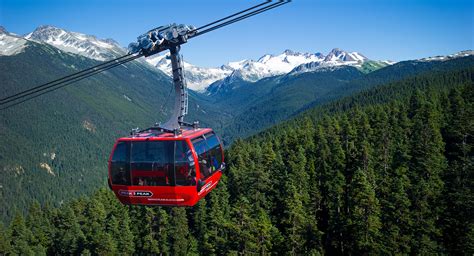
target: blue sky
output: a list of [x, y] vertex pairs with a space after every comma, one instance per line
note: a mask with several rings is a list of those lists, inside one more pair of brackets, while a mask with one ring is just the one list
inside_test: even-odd
[[[372, 59], [391, 60], [397, 61], [431, 56], [448, 54], [467, 49], [474, 49], [474, 9], [472, 0], [294, 0], [289, 4], [281, 7], [194, 39], [181, 49], [186, 61], [200, 66], [217, 66], [227, 62], [248, 58], [256, 59], [266, 53], [277, 54], [287, 49], [303, 52], [321, 52], [325, 54], [335, 47], [350, 51], [357, 51]], [[0, 0], [0, 24], [9, 31], [19, 34], [25, 34], [34, 30], [37, 26], [47, 24], [73, 31], [96, 35], [100, 38], [113, 38], [124, 46], [146, 31], [157, 26], [174, 22], [192, 24], [196, 26], [204, 24], [263, 1], [237, 0], [166, 0]]]

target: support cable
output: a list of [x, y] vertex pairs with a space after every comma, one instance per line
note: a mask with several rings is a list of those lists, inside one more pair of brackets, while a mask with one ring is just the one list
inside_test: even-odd
[[218, 20], [207, 24], [195, 29], [189, 32], [191, 32], [198, 31], [205, 28], [220, 22], [224, 21], [233, 17], [249, 11], [264, 5], [268, 4], [272, 2], [272, 0], [269, 0], [265, 2], [254, 6], [239, 12], [233, 14]]
[[[60, 83], [55, 84], [36, 92], [31, 92], [15, 99], [16, 100], [20, 100], [0, 109], [0, 110], [4, 110], [40, 96], [46, 94], [74, 83], [94, 75], [105, 71], [120, 65], [124, 64], [142, 56], [141, 55], [137, 55], [132, 57], [118, 62], [103, 68], [92, 71], [77, 77], [72, 78], [67, 80]], [[0, 105], [3, 105], [7, 103], [1, 103]], [[42, 93], [35, 94], [39, 92]], [[27, 99], [22, 99], [25, 98]]]
[[63, 77], [49, 82], [23, 91], [12, 95], [5, 98], [0, 99], [0, 105], [3, 104], [7, 103], [11, 101], [10, 99], [19, 97], [29, 92], [34, 91], [40, 90], [45, 87], [52, 84], [60, 83], [64, 80], [66, 80], [72, 77], [78, 76], [86, 73], [92, 70], [95, 70], [102, 67], [121, 60], [133, 54], [128, 54], [118, 58], [108, 61], [105, 62], [100, 64], [69, 75]]
[[279, 2], [271, 4], [271, 5], [263, 7], [263, 8], [256, 10], [241, 16], [222, 23], [210, 28], [206, 29], [202, 31], [198, 31], [198, 32], [189, 36], [191, 38], [204, 34], [223, 27], [242, 20], [261, 13], [280, 6], [288, 3], [291, 1], [279, 1]]

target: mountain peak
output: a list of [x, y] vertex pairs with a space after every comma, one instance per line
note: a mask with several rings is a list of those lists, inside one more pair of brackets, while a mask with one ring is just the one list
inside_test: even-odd
[[270, 54], [267, 54], [263, 55], [263, 56], [259, 58], [257, 62], [259, 62], [263, 63], [274, 57], [274, 55]]
[[126, 52], [123, 48], [118, 45], [118, 43], [111, 39], [99, 39], [93, 35], [88, 35], [80, 33], [68, 31], [60, 28], [49, 25], [41, 25], [24, 37], [28, 39], [49, 44], [63, 51], [81, 55], [90, 58], [101, 61], [114, 58], [125, 54]]
[[26, 35], [25, 38], [37, 41], [41, 41], [49, 39], [47, 38], [58, 36], [61, 32], [66, 33], [66, 31], [50, 25], [42, 25], [37, 27], [34, 31]]
[[342, 55], [347, 54], [347, 52], [339, 48], [333, 48], [328, 54], [327, 56], [338, 56]]
[[2, 26], [0, 26], [0, 56], [4, 56], [15, 55], [22, 52], [27, 46], [27, 40], [15, 34], [11, 33], [10, 33]]
[[321, 52], [317, 52], [313, 55], [315, 56], [322, 59], [325, 57]]
[[103, 40], [103, 41], [107, 43], [112, 44], [119, 46], [120, 44], [118, 42], [111, 38], [107, 38]]
[[352, 52], [350, 53], [339, 48], [335, 48], [331, 50], [331, 52], [325, 57], [324, 61], [329, 62], [362, 62], [366, 60], [368, 59], [364, 56], [356, 52]]
[[302, 56], [309, 57], [313, 55], [309, 53], [303, 53], [295, 51], [288, 49], [286, 49], [282, 54], [282, 55], [291, 56]]
[[340, 50], [342, 49], [335, 47], [337, 48], [333, 48], [330, 53], [334, 53], [341, 52], [344, 50]]
[[293, 55], [298, 55], [300, 54], [292, 50], [288, 49], [286, 49], [283, 53], [283, 54], [292, 56]]
[[41, 25], [36, 28], [35, 30], [55, 30], [60, 29], [60, 28], [50, 25], [46, 24], [45, 25]]

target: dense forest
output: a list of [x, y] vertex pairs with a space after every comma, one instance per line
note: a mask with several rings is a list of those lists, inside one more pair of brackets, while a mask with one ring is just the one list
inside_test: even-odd
[[7, 225], [0, 227], [0, 253], [30, 255], [53, 254], [98, 255], [228, 255], [257, 255], [278, 254], [301, 255], [370, 255], [399, 254], [430, 255], [437, 254], [470, 255], [474, 254], [474, 192], [473, 144], [474, 128], [474, 68], [460, 71], [426, 74], [376, 88], [308, 111], [291, 120], [245, 140], [237, 140], [226, 152], [228, 168], [217, 188], [193, 208], [141, 207], [121, 205], [110, 191], [103, 188], [90, 197], [73, 200], [57, 208], [46, 205], [33, 204], [26, 216], [19, 214]]

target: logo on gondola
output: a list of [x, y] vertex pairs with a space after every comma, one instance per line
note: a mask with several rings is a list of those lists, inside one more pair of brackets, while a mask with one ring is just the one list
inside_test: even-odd
[[149, 191], [143, 191], [125, 190], [119, 190], [119, 194], [120, 196], [135, 197], [149, 197], [153, 196], [153, 193]]
[[211, 180], [210, 182], [209, 182], [202, 187], [198, 194], [200, 194], [204, 192], [206, 192], [212, 187], [213, 183]]

